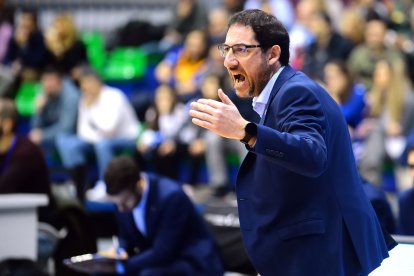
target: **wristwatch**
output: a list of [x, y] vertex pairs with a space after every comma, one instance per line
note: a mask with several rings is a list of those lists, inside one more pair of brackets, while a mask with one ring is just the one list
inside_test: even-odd
[[257, 136], [257, 125], [255, 123], [249, 122], [245, 127], [245, 136], [239, 141], [247, 145], [251, 138]]

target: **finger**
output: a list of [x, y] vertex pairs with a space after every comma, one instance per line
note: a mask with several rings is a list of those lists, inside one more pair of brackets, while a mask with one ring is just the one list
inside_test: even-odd
[[192, 108], [199, 111], [213, 115], [217, 109], [207, 104], [205, 104], [198, 102], [193, 102], [191, 105]]
[[194, 123], [194, 124], [209, 130], [212, 130], [213, 125], [209, 122], [201, 120], [197, 118], [192, 118], [192, 123]]
[[196, 102], [199, 103], [210, 106], [217, 109], [218, 108], [221, 106], [223, 106], [223, 103], [222, 102], [209, 99], [200, 99]]
[[222, 88], [218, 89], [218, 95], [222, 102], [228, 105], [234, 105], [233, 103], [228, 96], [224, 93], [222, 89], [220, 89]]
[[196, 118], [200, 120], [209, 122], [210, 124], [213, 120], [213, 116], [207, 113], [194, 110], [190, 110], [189, 113], [189, 114], [191, 117]]

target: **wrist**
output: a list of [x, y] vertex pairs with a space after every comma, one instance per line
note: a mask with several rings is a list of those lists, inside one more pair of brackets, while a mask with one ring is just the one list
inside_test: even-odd
[[245, 125], [244, 130], [245, 133], [244, 136], [242, 139], [240, 139], [241, 142], [250, 146], [254, 144], [256, 140], [257, 132], [257, 126], [255, 123], [249, 122]]

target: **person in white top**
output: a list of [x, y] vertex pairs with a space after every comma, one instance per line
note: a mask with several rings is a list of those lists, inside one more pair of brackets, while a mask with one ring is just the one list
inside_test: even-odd
[[83, 201], [84, 197], [84, 191], [86, 187], [86, 165], [91, 152], [95, 154], [98, 166], [99, 178], [101, 180], [105, 169], [110, 160], [114, 157], [117, 152], [127, 150], [133, 151], [139, 132], [139, 122], [132, 106], [121, 90], [112, 87], [106, 86], [92, 69], [84, 68], [80, 80], [80, 85], [82, 93], [79, 105], [77, 124], [77, 133], [74, 135], [66, 135], [58, 137], [57, 142], [57, 147], [64, 167], [69, 170], [71, 177], [75, 184], [77, 191], [78, 198]]

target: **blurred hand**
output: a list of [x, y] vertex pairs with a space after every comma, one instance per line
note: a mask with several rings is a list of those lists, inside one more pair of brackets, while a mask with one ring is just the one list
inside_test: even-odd
[[245, 134], [244, 128], [248, 122], [243, 118], [234, 104], [224, 92], [220, 88], [218, 91], [218, 95], [222, 102], [209, 99], [200, 99], [196, 102], [191, 103], [192, 110], [188, 113], [193, 117], [192, 122], [197, 125], [212, 131], [222, 137], [239, 140], [243, 138]]
[[388, 136], [395, 137], [402, 135], [402, 129], [401, 125], [398, 122], [392, 121], [388, 123], [386, 127], [386, 132]]
[[158, 149], [158, 153], [163, 156], [168, 155], [169, 155], [175, 152], [176, 148], [176, 145], [174, 141], [168, 140], [161, 144]]
[[190, 154], [194, 156], [201, 155], [205, 152], [205, 144], [204, 140], [199, 138], [199, 139], [194, 140], [189, 146], [189, 150]]
[[47, 96], [43, 93], [41, 93], [41, 94], [37, 96], [35, 102], [35, 106], [36, 112], [40, 112], [44, 107], [46, 103], [47, 99]]
[[20, 61], [18, 60], [14, 61], [11, 65], [11, 71], [14, 76], [19, 75], [22, 70], [22, 66]]
[[98, 252], [98, 254], [107, 258], [120, 260], [124, 260], [128, 259], [128, 255], [126, 251], [124, 249], [120, 248], [118, 254], [117, 253], [115, 248], [114, 247], [110, 247], [109, 249], [102, 251]]
[[29, 138], [32, 142], [36, 144], [40, 144], [42, 140], [42, 131], [39, 129], [32, 129], [29, 134]]
[[142, 153], [145, 153], [149, 151], [150, 147], [146, 144], [142, 143], [138, 143], [137, 146], [137, 150]]
[[163, 62], [162, 62], [156, 67], [155, 72], [155, 76], [157, 80], [161, 83], [168, 84], [172, 77], [173, 71], [171, 67], [167, 63]]

